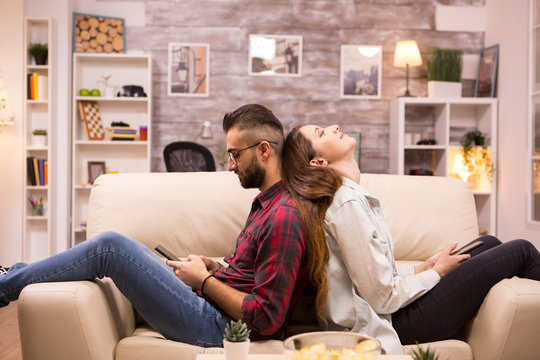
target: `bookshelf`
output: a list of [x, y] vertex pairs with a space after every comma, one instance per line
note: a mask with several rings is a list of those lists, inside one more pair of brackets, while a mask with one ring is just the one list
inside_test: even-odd
[[[391, 102], [390, 111], [390, 173], [410, 175], [427, 170], [436, 176], [465, 177], [473, 190], [477, 211], [480, 231], [496, 236], [497, 132], [498, 100], [491, 98], [437, 98], [401, 97]], [[491, 158], [492, 168], [489, 173], [485, 168], [478, 166], [473, 174], [460, 171], [461, 140], [465, 133], [477, 130], [486, 135], [487, 153]], [[435, 139], [435, 144], [417, 145], [417, 139]], [[474, 150], [478, 155], [480, 147]]]
[[[50, 79], [53, 75], [53, 68], [51, 64], [51, 55], [54, 50], [51, 41], [51, 18], [37, 18], [25, 17], [24, 22], [24, 75], [23, 144], [24, 163], [23, 177], [25, 184], [23, 192], [23, 238], [22, 245], [23, 261], [32, 262], [40, 260], [52, 255], [52, 242], [51, 215], [54, 210], [53, 194], [54, 180], [50, 175], [54, 166], [52, 162], [51, 144], [54, 140], [54, 130], [51, 113], [51, 100], [52, 96]], [[29, 53], [30, 46], [35, 43], [48, 44], [48, 56], [45, 63], [38, 65]], [[36, 130], [46, 130], [47, 135], [38, 137], [31, 134]], [[36, 205], [32, 205], [30, 200], [34, 201]], [[39, 208], [40, 199], [43, 205]]]
[[[93, 175], [101, 173], [103, 168], [100, 164], [104, 164], [105, 172], [119, 173], [132, 172], [150, 172], [151, 130], [152, 68], [151, 55], [111, 54], [75, 53], [73, 57], [72, 118], [72, 180], [71, 247], [86, 240], [86, 224], [89, 196], [93, 185], [89, 181]], [[89, 140], [81, 114], [80, 105], [90, 101], [97, 103], [102, 124], [105, 131], [103, 140]], [[110, 134], [107, 129], [111, 127], [111, 122], [120, 122], [128, 124], [130, 128], [136, 130], [135, 140], [110, 140]], [[120, 97], [116, 96], [123, 85], [135, 85], [143, 87], [146, 97]], [[80, 89], [98, 89], [101, 96], [80, 96]], [[147, 126], [147, 139], [140, 140], [140, 126]], [[109, 88], [114, 86], [114, 91], [106, 90], [103, 78], [109, 76], [108, 81]], [[97, 173], [93, 170], [97, 167]]]

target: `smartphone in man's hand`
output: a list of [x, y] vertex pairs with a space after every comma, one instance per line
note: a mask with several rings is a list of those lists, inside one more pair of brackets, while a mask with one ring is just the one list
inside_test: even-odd
[[167, 259], [173, 261], [177, 261], [180, 259], [176, 256], [170, 251], [161, 245], [159, 245], [155, 247], [155, 250], [162, 255]]

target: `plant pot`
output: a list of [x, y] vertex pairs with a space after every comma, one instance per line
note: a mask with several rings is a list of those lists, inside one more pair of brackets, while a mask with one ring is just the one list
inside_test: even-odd
[[249, 349], [250, 341], [249, 339], [245, 341], [241, 342], [230, 342], [225, 339], [223, 340], [225, 355], [225, 360], [248, 360], [248, 353]]
[[34, 56], [35, 64], [38, 65], [46, 65], [47, 61], [47, 55], [43, 55], [41, 56]]
[[111, 86], [107, 86], [109, 87], [106, 87], [104, 93], [105, 93], [105, 97], [112, 98], [110, 97], [115, 97], [115, 88]]
[[47, 136], [45, 135], [32, 135], [32, 145], [35, 146], [43, 147], [47, 146]]
[[444, 97], [451, 98], [458, 98], [462, 96], [462, 84], [459, 82], [435, 81], [428, 81], [428, 97], [435, 97], [440, 98]]

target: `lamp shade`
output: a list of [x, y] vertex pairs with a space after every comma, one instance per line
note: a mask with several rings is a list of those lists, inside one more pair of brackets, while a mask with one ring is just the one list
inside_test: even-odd
[[0, 78], [0, 125], [9, 125], [14, 123], [14, 117], [12, 112], [10, 103], [8, 98], [6, 89], [3, 82], [2, 78]]
[[405, 40], [403, 41], [398, 41], [396, 44], [394, 56], [394, 67], [398, 67], [417, 66], [422, 65], [422, 60], [418, 46], [415, 40]]
[[200, 137], [203, 139], [209, 139], [213, 138], [212, 130], [211, 129], [211, 125], [210, 121], [204, 121], [202, 131]]

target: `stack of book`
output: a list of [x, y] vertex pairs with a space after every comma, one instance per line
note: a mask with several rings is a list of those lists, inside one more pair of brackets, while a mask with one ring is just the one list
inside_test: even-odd
[[27, 88], [28, 90], [27, 99], [32, 100], [48, 100], [48, 78], [46, 75], [42, 75], [35, 72], [27, 74]]
[[114, 126], [107, 129], [109, 131], [111, 138], [111, 140], [118, 140], [131, 141], [136, 140], [137, 132], [137, 130], [130, 127], [116, 126]]
[[45, 159], [39, 159], [35, 157], [31, 156], [27, 158], [27, 167], [28, 185], [35, 186], [44, 186], [48, 185], [48, 161]]

